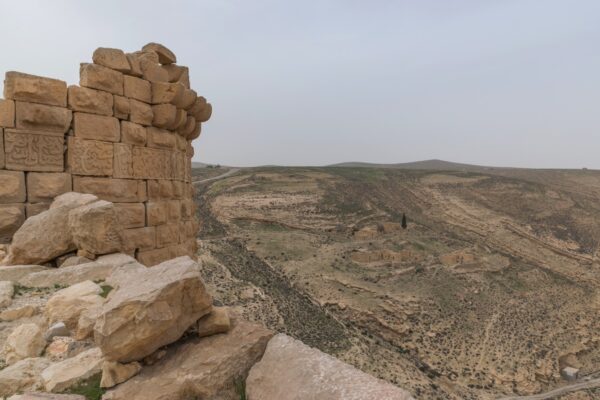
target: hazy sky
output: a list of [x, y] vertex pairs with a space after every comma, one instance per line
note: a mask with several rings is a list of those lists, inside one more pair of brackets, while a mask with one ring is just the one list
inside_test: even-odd
[[600, 1], [596, 0], [345, 0], [305, 0], [121, 1], [0, 0], [0, 73], [13, 70], [54, 77], [78, 84], [78, 63], [90, 60], [95, 47], [118, 47], [132, 52], [151, 40], [163, 43], [176, 53], [180, 64], [190, 66], [192, 87], [214, 104], [213, 118], [203, 126], [202, 136], [195, 142], [197, 161], [243, 166], [269, 164], [320, 165], [344, 161], [403, 162], [433, 158], [477, 164], [533, 167], [600, 167]]

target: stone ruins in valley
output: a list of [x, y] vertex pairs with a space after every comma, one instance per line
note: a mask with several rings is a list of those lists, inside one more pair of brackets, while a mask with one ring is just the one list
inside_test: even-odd
[[15, 72], [5, 73], [4, 100], [0, 100], [0, 399], [23, 400], [47, 399], [164, 400], [290, 400], [311, 399], [334, 400], [412, 400], [408, 392], [364, 373], [355, 368], [283, 334], [277, 334], [259, 324], [243, 320], [237, 311], [215, 302], [201, 278], [202, 267], [197, 260], [197, 224], [191, 178], [192, 141], [200, 136], [201, 125], [211, 117], [212, 105], [190, 88], [189, 68], [175, 64], [176, 56], [164, 46], [153, 42], [130, 54], [113, 48], [98, 48], [93, 54], [93, 63], [80, 64], [80, 86], [69, 86], [63, 81]]

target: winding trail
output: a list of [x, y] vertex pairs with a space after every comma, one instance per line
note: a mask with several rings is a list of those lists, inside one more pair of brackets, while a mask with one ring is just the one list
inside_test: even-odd
[[600, 378], [596, 378], [591, 380], [576, 383], [556, 389], [552, 390], [548, 392], [534, 395], [524, 396], [520, 396], [502, 397], [497, 400], [544, 400], [553, 399], [568, 393], [586, 389], [590, 389], [600, 387]]
[[208, 182], [225, 178], [235, 174], [236, 173], [241, 170], [238, 168], [233, 168], [225, 173], [214, 177], [201, 180], [195, 181], [192, 182], [193, 185], [197, 185]]

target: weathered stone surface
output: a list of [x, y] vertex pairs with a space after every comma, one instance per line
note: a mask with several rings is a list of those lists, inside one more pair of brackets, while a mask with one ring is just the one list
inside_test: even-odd
[[157, 226], [156, 227], [156, 247], [159, 248], [166, 247], [170, 245], [179, 243], [179, 225], [176, 223], [169, 223]]
[[183, 93], [177, 102], [173, 103], [178, 109], [189, 110], [195, 103], [197, 97], [197, 93], [193, 90], [189, 89], [184, 89]]
[[137, 180], [120, 179], [85, 177], [74, 176], [73, 179], [73, 187], [75, 191], [85, 193], [93, 193], [102, 199], [113, 202], [142, 202], [146, 200], [146, 182]]
[[35, 393], [28, 393], [20, 395], [11, 396], [8, 400], [87, 400], [83, 395], [65, 394], [54, 394], [42, 392], [37, 392]]
[[155, 64], [151, 64], [146, 66], [143, 70], [143, 78], [151, 82], [168, 82], [168, 72], [160, 65]]
[[134, 146], [133, 151], [133, 167], [134, 177], [141, 179], [167, 179], [171, 177], [171, 165], [172, 161], [170, 152], [162, 149]]
[[143, 73], [142, 72], [139, 58], [137, 57], [135, 53], [126, 53], [126, 57], [128, 61], [130, 66], [130, 71], [126, 74], [137, 77], [141, 77]]
[[142, 102], [148, 103], [152, 102], [152, 86], [151, 82], [138, 78], [131, 76], [124, 76], [124, 96], [138, 100]]
[[212, 105], [208, 102], [200, 114], [197, 116], [196, 120], [199, 122], [205, 122], [209, 120], [212, 115]]
[[135, 123], [146, 126], [152, 125], [153, 119], [153, 111], [150, 105], [134, 99], [130, 99], [130, 113], [129, 120]]
[[131, 68], [129, 63], [125, 54], [122, 50], [118, 49], [110, 48], [98, 48], [94, 51], [92, 59], [95, 64], [98, 64], [117, 71], [121, 72], [126, 73], [130, 72]]
[[203, 96], [199, 96], [196, 100], [193, 105], [188, 111], [190, 115], [194, 116], [194, 118], [198, 120], [198, 117], [202, 115], [204, 108], [208, 105], [207, 100]]
[[146, 226], [153, 226], [160, 225], [166, 223], [168, 214], [168, 203], [163, 201], [150, 201], [146, 203]]
[[176, 147], [176, 135], [167, 130], [153, 127], [147, 127], [147, 147], [173, 149]]
[[46, 269], [40, 272], [32, 273], [17, 280], [21, 285], [29, 287], [51, 287], [56, 284], [65, 285], [73, 285], [87, 280], [96, 281], [107, 279], [112, 274], [118, 271], [138, 268], [139, 264], [134, 258], [124, 254], [118, 253], [99, 257], [94, 261], [89, 263], [55, 269]]
[[148, 180], [148, 200], [165, 200], [175, 198], [177, 198], [177, 195], [175, 191], [175, 183], [177, 182], [166, 180]]
[[167, 128], [170, 130], [175, 131], [186, 124], [187, 120], [187, 113], [185, 110], [177, 108], [176, 116], [174, 120]]
[[229, 315], [227, 307], [213, 307], [211, 313], [198, 320], [196, 328], [199, 337], [204, 337], [228, 332], [231, 326]]
[[161, 44], [152, 42], [143, 46], [142, 51], [150, 52], [154, 52], [158, 54], [158, 59], [160, 63], [165, 65], [170, 64], [176, 63], [176, 57], [174, 53], [165, 46]]
[[186, 138], [191, 135], [194, 131], [196, 126], [196, 121], [194, 117], [190, 115], [188, 115], [185, 125], [184, 125], [178, 129], [178, 133], [184, 138]]
[[68, 169], [71, 174], [78, 175], [112, 176], [113, 172], [114, 148], [112, 143], [96, 140], [89, 140], [71, 136], [68, 139], [67, 165]]
[[[0, 370], [0, 396], [8, 396], [12, 394], [28, 390], [36, 390], [41, 388], [40, 375], [43, 370], [49, 366], [50, 361], [43, 358], [26, 358]], [[26, 400], [34, 399], [28, 395], [12, 396], [11, 399]]]
[[9, 308], [1, 312], [0, 313], [0, 321], [12, 321], [17, 320], [23, 318], [28, 318], [39, 313], [39, 307], [32, 305], [28, 304], [23, 306], [13, 308]]
[[[247, 375], [248, 371], [260, 358], [273, 333], [260, 325], [239, 321], [228, 334], [190, 340], [180, 345], [153, 365], [145, 367], [137, 376], [109, 391], [105, 396], [105, 400], [186, 400], [191, 398], [214, 399], [239, 399], [235, 385], [236, 380]], [[260, 400], [277, 399], [276, 397], [264, 397]]]
[[114, 105], [113, 109], [114, 117], [125, 120], [128, 119], [131, 113], [131, 103], [129, 98], [122, 96], [114, 95]]
[[63, 207], [67, 207], [71, 209], [84, 205], [91, 203], [99, 199], [95, 195], [87, 193], [82, 193], [70, 192], [59, 196], [55, 198], [50, 207], [52, 209]]
[[140, 228], [125, 229], [123, 232], [123, 239], [125, 247], [131, 250], [153, 250], [156, 246], [156, 227], [138, 227]]
[[151, 103], [154, 104], [163, 104], [161, 103], [179, 104], [182, 100], [185, 88], [182, 84], [178, 83], [160, 82], [151, 82], [151, 94], [152, 92]]
[[70, 331], [75, 330], [81, 313], [86, 309], [96, 306], [100, 306], [105, 300], [99, 294], [103, 292], [100, 286], [89, 280], [87, 280], [58, 291], [48, 300], [45, 310], [46, 315], [50, 324], [54, 324], [62, 321]]
[[108, 388], [113, 387], [128, 380], [137, 374], [138, 374], [142, 367], [138, 362], [134, 362], [127, 364], [122, 364], [117, 362], [105, 361], [102, 367], [102, 374], [100, 386], [104, 388]]
[[196, 139], [200, 136], [201, 132], [201, 123], [197, 121], [193, 131], [185, 137], [189, 141], [191, 141]]
[[82, 311], [78, 320], [76, 329], [73, 336], [75, 340], [84, 340], [93, 337], [93, 329], [97, 319], [100, 314], [102, 310], [102, 306], [101, 304], [88, 308]]
[[135, 228], [144, 227], [145, 223], [145, 205], [142, 203], [116, 203], [114, 204], [119, 224], [124, 228]]
[[310, 348], [301, 342], [283, 334], [278, 334], [270, 340], [262, 359], [251, 369], [246, 382], [246, 392], [249, 400], [272, 399], [288, 400], [297, 399], [350, 400], [374, 400], [387, 399], [408, 400], [413, 399], [409, 393], [395, 386], [364, 373], [359, 370], [316, 349]]
[[126, 121], [121, 121], [121, 141], [124, 143], [141, 146], [146, 146], [147, 128], [141, 125], [132, 122]]
[[123, 362], [139, 360], [160, 348], [180, 338], [187, 328], [202, 316], [211, 311], [212, 300], [201, 281], [198, 264], [188, 257], [179, 257], [143, 271], [135, 275], [131, 281], [114, 290], [103, 307], [103, 311], [94, 328], [94, 340], [108, 360]]
[[60, 80], [26, 74], [14, 71], [6, 72], [4, 83], [4, 97], [7, 99], [65, 107], [67, 104], [67, 87], [65, 82]]
[[12, 281], [0, 281], [0, 308], [8, 307], [12, 303], [12, 299], [14, 292], [14, 286]]
[[114, 146], [113, 177], [118, 178], [133, 178], [133, 165], [132, 146], [128, 144], [119, 143], [115, 143]]
[[31, 203], [25, 204], [26, 216], [28, 218], [36, 215], [49, 209], [50, 203], [48, 202], [42, 202], [40, 203]]
[[161, 128], [166, 128], [174, 122], [177, 115], [177, 109], [174, 105], [170, 104], [160, 104], [152, 106], [152, 109], [154, 117], [152, 123], [155, 126]]
[[106, 91], [118, 95], [123, 95], [123, 73], [96, 64], [82, 63], [80, 67], [80, 86]]
[[64, 169], [64, 140], [63, 136], [53, 136], [37, 132], [6, 129], [4, 133], [5, 161], [5, 167], [12, 170], [33, 171], [53, 171], [62, 172]]
[[56, 197], [72, 190], [71, 176], [66, 173], [45, 173], [31, 172], [27, 174], [27, 201], [31, 203], [44, 202], [51, 202]]
[[72, 237], [77, 249], [81, 249], [97, 255], [110, 253], [119, 251], [123, 245], [121, 235], [122, 228], [119, 223], [115, 208], [113, 203], [103, 200], [102, 200], [83, 206], [77, 208], [71, 211], [68, 218], [68, 227], [71, 231]]
[[51, 342], [52, 341], [54, 337], [61, 336], [69, 336], [70, 332], [66, 325], [63, 321], [60, 321], [55, 323], [48, 328], [44, 334], [44, 338], [47, 342]]
[[50, 269], [40, 265], [12, 265], [10, 266], [0, 266], [0, 280], [17, 282], [18, 281], [25, 276], [31, 273], [43, 271]]
[[4, 347], [5, 360], [8, 365], [11, 365], [21, 360], [41, 355], [46, 345], [46, 343], [43, 337], [43, 333], [39, 326], [33, 323], [20, 325], [13, 330], [6, 340]]
[[81, 112], [111, 116], [113, 115], [113, 95], [107, 92], [78, 86], [76, 85], [71, 85], [68, 89], [68, 104], [70, 109]]
[[0, 203], [13, 203], [24, 202], [26, 197], [25, 178], [25, 174], [20, 171], [10, 171], [0, 170]]
[[83, 352], [74, 357], [65, 360], [51, 365], [42, 371], [41, 376], [43, 382], [46, 390], [52, 392], [58, 392], [63, 391], [81, 381], [101, 372], [101, 368], [103, 360], [101, 351], [97, 348], [93, 348]]
[[15, 125], [17, 129], [28, 130], [33, 130], [47, 133], [53, 135], [63, 134], [69, 129], [72, 117], [72, 111], [65, 108], [40, 104], [17, 101], [15, 107]]
[[15, 101], [11, 100], [0, 99], [0, 127], [15, 128]]
[[4, 129], [2, 128], [0, 128], [0, 168], [5, 168], [5, 161], [4, 142]]
[[189, 67], [172, 64], [163, 65], [163, 67], [168, 73], [169, 78], [169, 82], [180, 82], [185, 83], [186, 78], [188, 83], [186, 87], [189, 88]]
[[74, 115], [74, 119], [73, 123], [75, 136], [80, 138], [106, 141], [111, 142], [120, 142], [120, 127], [119, 120], [111, 116], [106, 116], [86, 113], [76, 112]]

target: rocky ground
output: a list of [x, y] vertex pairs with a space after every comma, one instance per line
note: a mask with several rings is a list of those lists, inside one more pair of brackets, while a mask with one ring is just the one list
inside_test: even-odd
[[[600, 266], [596, 256], [600, 236], [598, 199], [600, 195], [600, 173], [593, 171], [483, 169], [471, 171], [416, 171], [368, 168], [262, 168], [245, 170], [231, 177], [198, 187], [197, 200], [202, 221], [199, 253], [203, 263], [202, 276], [220, 304], [230, 306], [248, 319], [258, 321], [342, 359], [359, 368], [409, 390], [416, 398], [485, 399], [539, 393], [570, 384], [560, 374], [565, 367], [577, 368], [579, 377], [595, 377], [600, 367], [600, 322], [596, 317], [600, 303], [598, 292]], [[585, 399], [598, 397], [597, 391], [586, 390], [562, 396], [569, 399]], [[408, 217], [408, 229], [401, 229], [402, 214]]]

